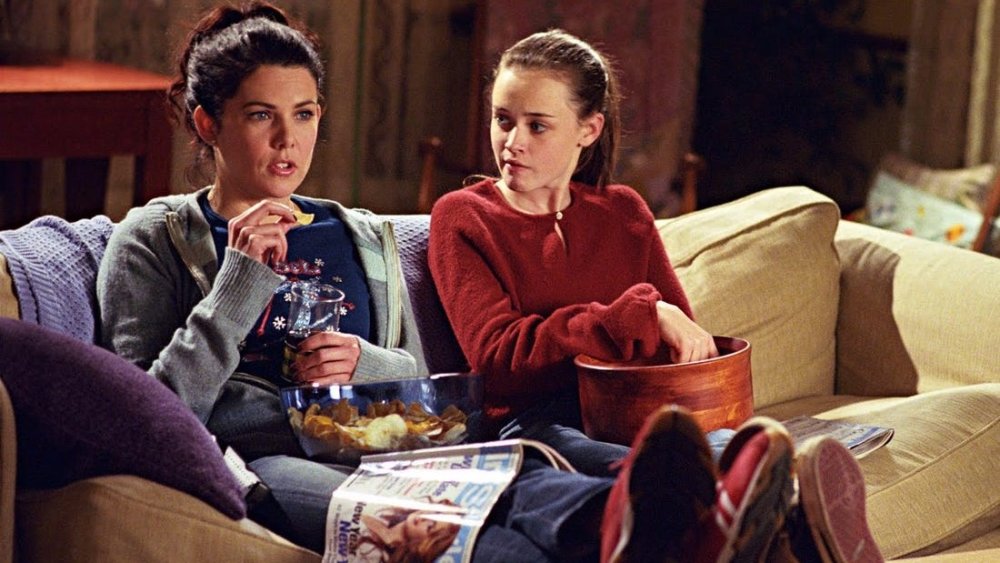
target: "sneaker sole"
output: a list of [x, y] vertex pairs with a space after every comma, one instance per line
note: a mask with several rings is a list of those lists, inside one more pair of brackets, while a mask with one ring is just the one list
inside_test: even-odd
[[727, 471], [737, 452], [748, 440], [759, 432], [768, 433], [769, 444], [764, 463], [758, 468], [753, 487], [748, 493], [742, 505], [746, 511], [736, 516], [740, 522], [738, 531], [719, 556], [717, 562], [752, 563], [764, 560], [771, 542], [781, 528], [793, 494], [792, 468], [793, 446], [787, 431], [780, 424], [770, 419], [753, 418], [743, 425], [733, 440], [732, 447], [727, 447], [720, 462], [722, 471]]
[[867, 524], [865, 490], [863, 475], [853, 455], [840, 442], [828, 437], [818, 437], [803, 443], [797, 462], [800, 502], [822, 563], [864, 563], [885, 561]]
[[[629, 497], [632, 510], [631, 518], [623, 518], [619, 547], [611, 558], [611, 562], [669, 561], [679, 559], [685, 536], [695, 528], [696, 523], [709, 514], [715, 499], [716, 474], [710, 450], [703, 431], [686, 411], [673, 406], [661, 408], [650, 420], [642, 442], [632, 447], [639, 448], [629, 478]], [[635, 514], [654, 515], [654, 517], [636, 518]]]

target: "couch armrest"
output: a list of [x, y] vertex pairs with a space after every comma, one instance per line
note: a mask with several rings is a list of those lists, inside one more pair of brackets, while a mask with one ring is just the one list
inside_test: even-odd
[[13, 408], [5, 386], [0, 379], [0, 563], [12, 563], [13, 559], [14, 539], [14, 512], [16, 465], [16, 433]]
[[841, 264], [841, 290], [837, 329], [836, 393], [859, 395], [907, 395], [961, 385], [1000, 381], [1000, 331], [997, 324], [1000, 313], [1000, 259], [856, 223], [841, 220], [835, 238]]
[[14, 287], [13, 280], [9, 272], [6, 257], [0, 253], [0, 317], [20, 319], [20, 312], [18, 302]]

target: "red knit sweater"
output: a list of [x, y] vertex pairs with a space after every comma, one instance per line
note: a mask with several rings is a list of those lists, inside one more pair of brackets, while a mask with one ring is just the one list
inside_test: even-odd
[[559, 221], [565, 240], [565, 249], [555, 229], [556, 215], [530, 215], [512, 209], [491, 179], [444, 195], [432, 209], [428, 263], [447, 316], [472, 369], [485, 375], [486, 415], [496, 424], [543, 398], [577, 385], [573, 356], [582, 353], [605, 359], [626, 359], [651, 356], [660, 345], [655, 304], [659, 298], [674, 304], [691, 316], [688, 300], [671, 266], [647, 205], [632, 189], [616, 184], [600, 190], [571, 183], [572, 202]]

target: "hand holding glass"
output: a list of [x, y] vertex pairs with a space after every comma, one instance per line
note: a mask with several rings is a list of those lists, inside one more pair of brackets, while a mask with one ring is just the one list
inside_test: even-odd
[[294, 381], [293, 374], [293, 366], [298, 356], [298, 347], [301, 342], [313, 334], [320, 332], [334, 332], [339, 330], [339, 322], [345, 296], [342, 291], [330, 285], [307, 282], [298, 282], [293, 284], [289, 292], [290, 298], [288, 330], [285, 341], [282, 370], [282, 375], [290, 381]]

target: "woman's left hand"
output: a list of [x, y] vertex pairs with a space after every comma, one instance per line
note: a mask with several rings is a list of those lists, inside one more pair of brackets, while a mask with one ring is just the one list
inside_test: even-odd
[[360, 344], [357, 336], [338, 332], [322, 332], [311, 335], [298, 345], [298, 353], [294, 367], [294, 376], [297, 382], [322, 385], [343, 384], [350, 381], [358, 364], [361, 352]]

